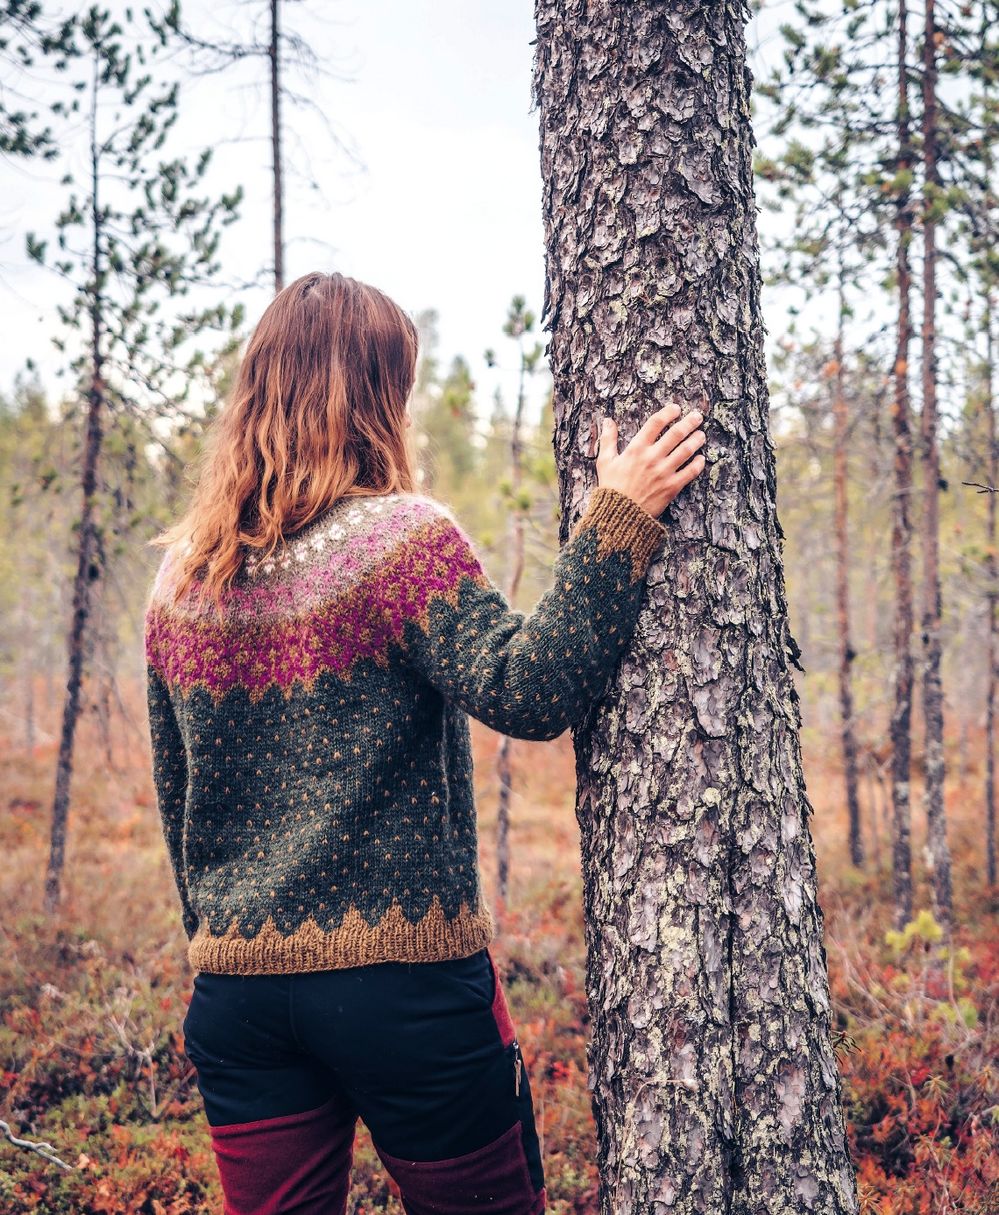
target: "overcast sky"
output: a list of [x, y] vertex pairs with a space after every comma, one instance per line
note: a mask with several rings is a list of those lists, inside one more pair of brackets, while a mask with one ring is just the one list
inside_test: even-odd
[[[288, 28], [304, 36], [334, 77], [309, 79], [288, 71], [287, 86], [313, 100], [333, 129], [308, 108], [287, 104], [286, 280], [312, 269], [338, 270], [382, 287], [410, 312], [438, 309], [441, 362], [464, 353], [478, 382], [480, 410], [487, 414], [496, 384], [512, 395], [516, 354], [500, 332], [511, 296], [520, 292], [538, 313], [543, 300], [543, 250], [537, 116], [531, 96], [533, 0], [310, 0], [286, 6]], [[268, 99], [265, 62], [254, 60], [235, 68], [185, 82], [175, 147], [193, 152], [209, 143], [215, 150], [214, 183], [222, 189], [241, 181], [248, 192], [241, 221], [225, 235], [225, 270], [235, 280], [249, 277], [271, 258]], [[23, 256], [25, 230], [43, 234], [66, 199], [57, 182], [67, 166], [85, 168], [84, 130], [73, 149], [56, 165], [0, 162], [0, 294], [5, 340], [0, 346], [0, 392], [8, 389], [29, 356], [54, 392], [59, 358], [49, 339], [59, 329], [54, 307], [67, 297], [64, 283]], [[185, 0], [186, 20], [204, 36], [265, 38], [267, 4], [259, 0]], [[266, 289], [241, 291], [252, 323], [270, 298]], [[45, 100], [44, 77], [19, 80], [21, 91]], [[503, 359], [499, 372], [489, 372], [481, 355], [491, 345]], [[535, 388], [535, 405], [545, 386]]]
[[[511, 296], [521, 292], [539, 312], [544, 287], [536, 113], [529, 108], [534, 8], [529, 0], [504, 0], [503, 5], [459, 0], [312, 0], [288, 7], [287, 27], [302, 33], [339, 80], [288, 76], [289, 87], [315, 101], [352, 155], [337, 149], [322, 119], [307, 108], [287, 104], [287, 280], [312, 269], [339, 270], [382, 287], [411, 313], [430, 307], [438, 309], [442, 361], [461, 351], [471, 362], [486, 411], [498, 377], [486, 369], [482, 351], [494, 345], [510, 367], [516, 363], [500, 331]], [[208, 143], [215, 147], [216, 183], [227, 186], [242, 180], [248, 192], [241, 220], [225, 237], [225, 267], [237, 279], [270, 260], [268, 105], [264, 63], [256, 62], [186, 84], [177, 144], [193, 148]], [[0, 345], [0, 391], [8, 389], [27, 356], [35, 359], [47, 383], [59, 359], [49, 340], [57, 325], [54, 308], [66, 289], [52, 274], [28, 262], [22, 250], [25, 230], [42, 232], [64, 201], [57, 183], [63, 166], [0, 164], [0, 294], [6, 340]], [[184, 12], [201, 33], [249, 33], [253, 14], [267, 7], [256, 0], [187, 0]], [[266, 291], [243, 293], [251, 320], [267, 303]], [[86, 149], [81, 144], [70, 160], [79, 169]], [[39, 96], [39, 79], [19, 83]]]

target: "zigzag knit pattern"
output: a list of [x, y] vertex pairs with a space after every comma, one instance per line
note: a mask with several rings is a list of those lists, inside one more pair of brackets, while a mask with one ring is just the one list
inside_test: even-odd
[[150, 592], [144, 623], [151, 749], [158, 805], [194, 970], [239, 974], [313, 971], [392, 960], [431, 961], [470, 955], [492, 941], [496, 926], [481, 891], [468, 714], [513, 737], [551, 739], [578, 720], [604, 688], [635, 627], [649, 564], [667, 529], [628, 496], [597, 486], [554, 564], [552, 584], [529, 614], [513, 610], [486, 573], [473, 542], [445, 505], [418, 492], [346, 497], [294, 533], [269, 558], [250, 552], [226, 597], [224, 620], [196, 604], [194, 591], [176, 601], [170, 593], [171, 557], [165, 554]]

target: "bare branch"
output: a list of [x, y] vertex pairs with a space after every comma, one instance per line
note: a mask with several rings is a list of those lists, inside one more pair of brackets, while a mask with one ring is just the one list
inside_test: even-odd
[[0, 1119], [0, 1128], [10, 1143], [14, 1146], [35, 1152], [50, 1161], [69, 1171], [74, 1171], [74, 1166], [68, 1164], [57, 1156], [51, 1144], [44, 1142], [36, 1142], [16, 1137], [6, 1121]]

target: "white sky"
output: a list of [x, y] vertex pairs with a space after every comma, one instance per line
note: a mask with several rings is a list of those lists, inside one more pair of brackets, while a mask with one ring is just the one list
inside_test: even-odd
[[[487, 413], [498, 376], [485, 367], [483, 351], [492, 345], [505, 363], [504, 392], [512, 397], [513, 344], [500, 332], [511, 297], [519, 292], [539, 314], [544, 291], [537, 114], [530, 110], [533, 15], [532, 0], [505, 0], [502, 5], [468, 0], [309, 0], [307, 6], [288, 5], [287, 27], [302, 33], [325, 62], [348, 80], [288, 78], [289, 86], [313, 98], [363, 163], [361, 169], [335, 147], [318, 115], [287, 104], [286, 280], [315, 268], [341, 271], [379, 286], [411, 313], [431, 306], [439, 310], [440, 358], [445, 367], [455, 353], [465, 354], [479, 385], [480, 410]], [[248, 277], [271, 258], [269, 108], [264, 62], [257, 61], [185, 84], [176, 144], [183, 147], [215, 146], [216, 181], [226, 189], [241, 180], [248, 191], [241, 220], [225, 237], [224, 262], [233, 279]], [[5, 340], [0, 346], [0, 391], [8, 390], [27, 356], [37, 361], [44, 382], [59, 390], [52, 374], [60, 359], [49, 338], [58, 326], [54, 310], [66, 288], [52, 273], [29, 262], [23, 252], [25, 230], [41, 233], [65, 200], [57, 184], [64, 166], [0, 162], [0, 296]], [[253, 14], [267, 9], [262, 0], [186, 0], [186, 20], [203, 34], [249, 33]], [[268, 302], [267, 291], [243, 292], [250, 323]], [[80, 145], [70, 162], [81, 168], [86, 148]], [[310, 189], [307, 170], [310, 166], [321, 192]], [[38, 82], [22, 81], [20, 87], [38, 92]]]
[[[540, 314], [544, 275], [537, 112], [530, 107], [534, 0], [309, 0], [285, 5], [287, 29], [302, 34], [336, 78], [287, 76], [288, 87], [311, 98], [361, 164], [337, 147], [322, 119], [310, 110], [286, 102], [286, 281], [314, 268], [342, 271], [384, 289], [411, 314], [432, 306], [439, 313], [439, 358], [444, 370], [456, 352], [467, 357], [477, 383], [480, 414], [487, 415], [497, 384], [512, 403], [516, 378], [516, 349], [501, 331], [511, 297], [519, 293]], [[269, 106], [266, 64], [260, 60], [184, 82], [179, 125], [168, 147], [194, 154], [207, 144], [215, 149], [213, 185], [225, 190], [242, 181], [247, 193], [239, 223], [227, 231], [222, 248], [225, 273], [235, 282], [250, 278], [271, 260]], [[66, 169], [85, 170], [85, 130], [63, 160], [50, 164], [0, 160], [0, 306], [5, 340], [0, 345], [0, 393], [8, 390], [29, 357], [54, 395], [61, 388], [54, 372], [61, 362], [50, 337], [60, 331], [55, 306], [67, 300], [66, 285], [51, 272], [26, 260], [24, 232], [51, 236], [51, 222], [67, 199], [57, 182]], [[185, 21], [203, 37], [264, 39], [268, 4], [261, 0], [184, 0]], [[40, 102], [50, 99], [49, 73], [12, 82], [15, 89]], [[269, 289], [241, 289], [251, 326], [270, 298]], [[776, 292], [763, 298], [771, 343], [783, 330]], [[778, 42], [770, 28], [761, 52], [756, 26], [749, 37], [758, 69]], [[498, 350], [502, 366], [491, 372], [481, 357], [488, 346]], [[531, 392], [536, 409], [546, 388], [547, 377], [538, 377]]]

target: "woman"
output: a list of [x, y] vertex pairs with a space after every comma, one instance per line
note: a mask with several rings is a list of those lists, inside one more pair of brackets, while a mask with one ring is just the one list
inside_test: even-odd
[[614, 423], [604, 422], [594, 486], [569, 540], [555, 559], [553, 583], [530, 615], [513, 611], [485, 573], [472, 541], [447, 507], [418, 491], [407, 431], [418, 349], [417, 331], [405, 313], [380, 291], [342, 275], [313, 273], [293, 282], [271, 302], [252, 336], [230, 400], [213, 427], [190, 511], [154, 542], [167, 548], [149, 598], [145, 632], [150, 730], [158, 803], [195, 976], [183, 1034], [206, 1110], [228, 1215], [329, 1215], [346, 1210], [356, 1119], [362, 1118], [411, 1215], [532, 1215], [545, 1209], [546, 1195], [528, 1075], [491, 952], [495, 924], [480, 889], [468, 714], [516, 738], [551, 739], [580, 718], [605, 687], [634, 629], [648, 565], [667, 534], [657, 516], [703, 468], [701, 418], [670, 405], [651, 417], [620, 455]]

